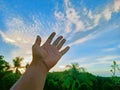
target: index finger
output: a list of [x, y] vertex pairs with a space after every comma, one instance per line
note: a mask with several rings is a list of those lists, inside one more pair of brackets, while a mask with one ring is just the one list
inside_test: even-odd
[[51, 43], [56, 33], [54, 31], [48, 38], [46, 42], [47, 43]]

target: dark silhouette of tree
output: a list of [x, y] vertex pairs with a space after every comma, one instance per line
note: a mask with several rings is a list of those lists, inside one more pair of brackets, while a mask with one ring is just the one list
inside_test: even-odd
[[110, 71], [112, 72], [112, 76], [115, 77], [116, 75], [116, 71], [119, 70], [120, 70], [118, 65], [115, 60], [114, 62], [113, 60], [113, 64], [111, 66], [112, 69]]
[[[5, 60], [3, 55], [0, 55], [0, 90], [6, 90], [8, 89], [3, 89], [3, 85], [4, 85], [2, 81], [3, 81], [4, 76], [12, 72], [13, 71], [8, 70], [10, 69], [10, 66], [8, 62], [6, 61]], [[6, 82], [7, 82], [7, 81], [6, 80]]]
[[[50, 72], [48, 73], [45, 85], [44, 90], [120, 90], [120, 77], [116, 76], [117, 69], [118, 70], [120, 70], [118, 65], [115, 60], [114, 62], [113, 60], [113, 64], [111, 65], [112, 69], [111, 70], [113, 78], [109, 77], [94, 76], [93, 74], [86, 72], [86, 70], [82, 67], [78, 67], [80, 66], [76, 63], [70, 64], [72, 65], [68, 65], [65, 67], [69, 69], [66, 70], [61, 72]], [[21, 71], [20, 73], [19, 69], [24, 68], [28, 68], [30, 64], [28, 63], [24, 66], [21, 65], [23, 58], [19, 57], [15, 57], [17, 58], [13, 59], [14, 67], [16, 73], [14, 73], [11, 71], [10, 70], [10, 65], [6, 60], [5, 62], [4, 56], [0, 55], [0, 90], [9, 90], [12, 85], [20, 78], [21, 74]]]
[[102, 90], [116, 90], [110, 82], [105, 82], [103, 85]]
[[4, 56], [0, 55], [0, 72], [4, 72], [10, 69], [10, 67], [9, 63], [4, 60]]
[[20, 74], [12, 73], [14, 72], [10, 72], [6, 74], [5, 74], [1, 80], [1, 85], [0, 83], [1, 87], [0, 90], [9, 90], [14, 83], [19, 79], [21, 75]]
[[21, 64], [24, 59], [25, 58], [19, 57], [15, 57], [17, 58], [13, 59], [14, 69], [15, 67], [15, 73], [20, 74], [21, 74], [20, 70], [18, 69], [23, 68], [21, 65]]
[[80, 72], [86, 72], [85, 68], [84, 67], [80, 67], [78, 63], [73, 63], [70, 65], [66, 65], [66, 68], [69, 68], [69, 71], [71, 69], [76, 70]]

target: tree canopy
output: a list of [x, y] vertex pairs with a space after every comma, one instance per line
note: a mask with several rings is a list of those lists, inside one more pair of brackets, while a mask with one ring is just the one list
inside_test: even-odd
[[[61, 72], [49, 72], [47, 76], [46, 82], [44, 88], [44, 90], [119, 90], [120, 88], [120, 77], [117, 77], [115, 73], [117, 72], [114, 70], [117, 70], [119, 65], [118, 65], [116, 61], [113, 61], [113, 64], [111, 65], [113, 72], [112, 70], [113, 75], [110, 77], [106, 77], [96, 76], [86, 71], [83, 67], [78, 67], [80, 66], [76, 63], [70, 64], [72, 65], [68, 65], [65, 67], [70, 68], [66, 70]], [[21, 65], [21, 64], [24, 59], [21, 57], [17, 57], [13, 59], [14, 68], [13, 72], [11, 69], [10, 71], [11, 66], [4, 58], [4, 56], [0, 55], [0, 90], [9, 90], [12, 85], [19, 79], [22, 74], [21, 73], [19, 70], [19, 68], [29, 68], [29, 64], [28, 63], [24, 66]], [[14, 71], [15, 69], [15, 73]], [[17, 70], [19, 71], [16, 71]], [[116, 77], [113, 77], [114, 76]]]

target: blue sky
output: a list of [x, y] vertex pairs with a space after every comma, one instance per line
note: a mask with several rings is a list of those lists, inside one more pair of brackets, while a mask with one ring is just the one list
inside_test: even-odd
[[[57, 36], [56, 37], [59, 35], [63, 35], [67, 40], [65, 46], [68, 45], [72, 48], [69, 51], [59, 62], [52, 70], [53, 71], [58, 71], [63, 70], [66, 65], [73, 63], [77, 63], [81, 66], [79, 67], [84, 67], [87, 71], [92, 73], [96, 75], [109, 76], [111, 75], [110, 69], [111, 69], [110, 65], [111, 65], [113, 60], [115, 60], [120, 66], [120, 0], [11, 0], [13, 1], [5, 0], [0, 0], [0, 54], [5, 56], [5, 59], [11, 63], [12, 63], [12, 59], [16, 57], [17, 56], [24, 57], [25, 61], [24, 59], [23, 65], [24, 64], [31, 61], [31, 47], [34, 42], [36, 35], [40, 35], [41, 36], [43, 40], [42, 39], [43, 44], [46, 39], [53, 31], [57, 32]], [[120, 75], [120, 73], [117, 74]]]

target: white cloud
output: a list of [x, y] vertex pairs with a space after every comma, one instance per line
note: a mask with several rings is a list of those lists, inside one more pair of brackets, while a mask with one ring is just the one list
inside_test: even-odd
[[3, 35], [2, 36], [3, 40], [7, 43], [10, 43], [18, 47], [20, 49], [13, 49], [13, 51], [11, 52], [13, 56], [12, 57], [20, 56], [25, 58], [25, 59], [31, 55], [31, 47], [34, 40], [33, 41], [33, 37], [25, 35], [24, 33], [16, 33], [18, 32], [14, 33], [9, 33], [9, 35], [6, 31], [5, 33], [3, 32], [2, 31]]
[[66, 66], [61, 65], [57, 67], [60, 67], [58, 68], [65, 69]]
[[[55, 67], [50, 71], [63, 71], [67, 69], [69, 69], [64, 66], [71, 64], [72, 63], [78, 63], [80, 67], [82, 67], [86, 69], [86, 70], [90, 72], [94, 72], [94, 75], [96, 73], [103, 74], [100, 72], [106, 71], [106, 69], [109, 73], [109, 69], [112, 69], [110, 67], [112, 64], [114, 60], [118, 63], [116, 64], [120, 64], [120, 56], [118, 55], [106, 55], [102, 56], [94, 56], [79, 58], [74, 60], [70, 60], [69, 64], [67, 61], [66, 65], [56, 65], [56, 67]], [[102, 66], [101, 67], [101, 68], [98, 67]]]
[[[64, 8], [63, 12], [58, 10], [55, 10], [54, 14], [56, 18], [57, 21], [54, 23], [50, 22], [46, 22], [46, 24], [50, 23], [51, 24], [47, 26], [48, 30], [50, 25], [51, 30], [55, 31], [60, 34], [64, 34], [64, 36], [68, 38], [68, 36], [73, 36], [71, 37], [70, 37], [69, 42], [72, 38], [73, 37], [75, 37], [76, 33], [81, 32], [86, 32], [93, 29], [98, 25], [100, 24], [100, 20], [103, 18], [106, 20], [104, 21], [108, 21], [112, 18], [112, 14], [120, 11], [120, 0], [115, 0], [113, 4], [107, 5], [106, 6], [102, 11], [94, 11], [90, 10], [85, 7], [83, 8], [78, 6], [79, 9], [76, 9], [70, 0], [64, 0]], [[44, 36], [42, 37], [45, 41], [46, 36], [47, 38], [48, 32], [46, 35], [45, 27], [42, 23], [38, 18], [33, 17], [33, 21], [32, 23], [24, 20], [23, 18], [19, 17], [14, 17], [12, 18], [7, 20], [6, 24], [7, 30], [6, 32], [0, 31], [0, 34], [3, 38], [5, 42], [15, 45], [21, 49], [19, 49], [15, 51], [13, 51], [13, 55], [18, 56], [24, 55], [26, 56], [30, 56], [31, 52], [31, 46], [35, 39], [35, 36], [39, 33], [37, 32], [41, 32], [41, 36]], [[96, 38], [96, 37], [99, 33], [99, 31], [97, 30], [81, 38], [76, 38], [78, 39], [74, 41], [69, 44], [70, 46], [80, 44], [92, 39]]]
[[[93, 15], [92, 11], [90, 10], [89, 10], [87, 15], [88, 15], [89, 18], [92, 19], [94, 18]], [[87, 12], [86, 10], [85, 12]]]
[[[94, 28], [98, 25], [102, 23], [100, 23], [101, 19], [104, 19], [105, 21], [109, 21], [112, 17], [112, 14], [116, 12], [117, 14], [120, 10], [120, 0], [115, 0], [114, 3], [108, 4], [103, 9], [102, 11], [97, 11], [93, 13], [91, 10], [87, 10], [84, 6], [83, 11], [83, 13], [87, 14], [86, 18], [84, 19], [86, 20], [81, 20], [79, 19], [83, 16], [80, 16], [84, 14], [80, 14], [79, 11], [77, 11], [75, 10], [70, 2], [70, 0], [68, 1], [68, 0], [66, 1], [68, 2], [69, 2], [69, 7], [66, 7], [71, 9], [71, 11], [72, 15], [69, 14], [68, 20], [70, 17], [70, 20], [74, 22], [74, 21], [77, 23], [73, 23], [78, 27], [75, 28], [75, 32], [82, 31], [86, 32], [93, 29]], [[88, 35], [75, 41], [76, 42], [73, 42], [69, 45], [73, 45], [83, 43], [88, 40], [95, 38], [97, 35], [94, 35], [100, 33], [99, 31], [98, 33], [98, 29], [96, 34], [96, 31], [91, 33], [91, 34]], [[72, 22], [68, 22], [68, 24], [65, 24], [67, 25], [65, 26], [70, 28], [66, 28], [69, 30], [70, 33], [72, 30], [71, 31], [72, 27], [70, 27], [70, 25]], [[87, 17], [91, 20], [86, 19]], [[86, 21], [86, 25], [85, 23]]]
[[[83, 59], [81, 58], [79, 58], [77, 62], [78, 62], [81, 67], [84, 67], [89, 70], [92, 69], [90, 70], [95, 69], [96, 65], [99, 65], [97, 66], [101, 65], [101, 70], [103, 70], [104, 66], [102, 69], [102, 65], [105, 66], [103, 65], [107, 65], [104, 67], [109, 68], [111, 64], [112, 64], [114, 60], [118, 63], [116, 64], [120, 64], [120, 56], [118, 55], [107, 55], [105, 56], [100, 56], [88, 57], [84, 59], [84, 63], [83, 61], [81, 62], [79, 62]], [[91, 62], [91, 60], [92, 60], [92, 61]], [[94, 60], [94, 61], [93, 62], [93, 60]]]
[[62, 12], [58, 11], [58, 13], [56, 10], [54, 14], [57, 19], [64, 20], [64, 14]]
[[107, 64], [108, 62], [108, 64], [113, 62], [110, 61], [114, 61], [114, 60], [118, 62], [119, 65], [120, 63], [119, 59], [120, 61], [120, 56], [118, 55], [108, 55], [101, 57], [97, 58], [99, 64], [100, 63]]
[[117, 12], [119, 12], [120, 10], [120, 0], [114, 0], [114, 4], [113, 8], [114, 6], [114, 11]]
[[[65, 3], [69, 3], [70, 4], [65, 4], [66, 6], [65, 5], [66, 11], [65, 9], [66, 13], [66, 17], [68, 24], [69, 22], [68, 26], [70, 24], [72, 27], [73, 23], [75, 25], [74, 32], [78, 32], [84, 29], [84, 23], [81, 19], [79, 12], [79, 11], [76, 10], [73, 6], [69, 0], [66, 0]], [[71, 27], [70, 27], [71, 29], [73, 28]], [[65, 28], [66, 30], [68, 29], [66, 28]]]
[[[77, 63], [81, 63], [82, 65], [87, 67], [88, 69], [89, 67], [90, 66], [95, 67], [92, 65], [103, 64], [110, 64], [111, 66], [113, 60], [114, 61], [115, 60], [119, 65], [120, 63], [120, 56], [118, 55], [106, 55], [102, 56], [93, 56], [82, 58], [77, 59], [76, 61]], [[93, 62], [90, 61], [92, 60]], [[95, 61], [93, 61], [93, 60], [94, 60]]]
[[112, 13], [112, 12], [108, 6], [106, 9], [105, 7], [105, 11], [104, 9], [103, 14], [106, 20], [109, 21], [111, 19]]
[[[97, 11], [93, 11], [89, 9], [88, 9], [85, 7], [78, 7], [80, 8], [79, 11], [75, 8], [78, 8], [73, 6], [75, 5], [69, 0], [64, 0], [64, 8], [63, 12], [58, 10], [58, 9], [56, 10], [54, 14], [57, 20], [57, 23], [63, 23], [59, 25], [58, 24], [58, 28], [55, 28], [59, 30], [60, 30], [59, 27], [61, 27], [62, 27], [63, 30], [64, 28], [64, 33], [63, 31], [64, 36], [66, 36], [70, 33], [72, 33], [72, 36], [76, 36], [74, 35], [79, 32], [83, 33], [81, 32], [86, 32], [91, 30], [95, 28], [96, 27], [101, 24], [100, 20], [101, 22], [104, 18], [105, 21], [109, 21], [112, 17], [112, 14], [116, 12], [119, 12], [119, 9], [120, 5], [119, 4], [120, 0], [115, 0], [114, 3], [110, 3], [106, 4], [106, 5], [100, 12], [97, 8]], [[93, 38], [95, 38], [95, 37], [97, 33], [91, 32], [91, 34], [86, 36], [82, 38], [80, 38], [74, 42], [73, 42], [69, 45], [73, 45], [82, 43]], [[73, 37], [69, 38], [69, 39], [73, 39], [71, 38]], [[85, 19], [82, 19], [83, 18]]]
[[[89, 27], [84, 29], [88, 29], [91, 29], [95, 27], [100, 24], [101, 19], [103, 19], [103, 18], [107, 21], [109, 21], [112, 17], [113, 12], [114, 13], [118, 13], [120, 10], [120, 0], [114, 0], [114, 3], [109, 4], [105, 6], [105, 9], [104, 7], [102, 11], [97, 11], [97, 14], [96, 12], [94, 13], [90, 10], [85, 10], [85, 12], [88, 12], [88, 16], [93, 22], [92, 26], [90, 26], [90, 28]], [[90, 23], [90, 22], [89, 21], [89, 23]]]
[[[97, 15], [99, 16], [95, 18], [98, 19], [98, 24], [100, 20], [100, 18], [104, 17], [108, 22], [111, 18], [112, 16], [112, 14], [116, 12], [117, 14], [120, 10], [120, 0], [114, 0], [114, 3], [110, 4], [111, 5], [106, 5], [106, 6], [102, 12]], [[96, 15], [95, 14], [95, 16], [96, 16]]]
[[5, 42], [6, 41], [8, 43], [15, 43], [15, 40], [8, 38], [0, 29], [0, 34], [3, 38]]
[[107, 52], [114, 51], [117, 49], [115, 48], [106, 48], [101, 50], [104, 52]]
[[105, 48], [101, 50], [104, 52], [110, 52], [118, 50], [120, 47], [119, 43], [118, 45], [115, 46], [110, 48]]
[[111, 66], [112, 62], [112, 61], [116, 61], [118, 65], [119, 63], [120, 65], [120, 61], [118, 60], [120, 60], [120, 56], [118, 55], [107, 55], [105, 56], [96, 58], [98, 64], [110, 64]]
[[63, 23], [66, 34], [72, 32], [78, 32], [84, 29], [84, 24], [80, 17], [79, 11], [78, 11], [75, 9], [70, 1], [71, 0], [64, 0], [64, 6], [65, 4], [64, 9], [65, 12], [61, 12], [57, 10], [56, 10], [54, 14], [55, 16], [58, 20], [58, 22], [59, 22]]
[[[11, 52], [13, 56], [12, 56], [13, 58], [17, 56], [20, 56], [25, 58], [26, 59], [30, 59], [32, 51], [31, 50], [32, 44], [34, 43], [36, 36], [37, 34], [38, 36], [41, 27], [39, 26], [41, 26], [39, 22], [37, 20], [33, 19], [33, 23], [31, 23], [27, 22], [22, 19], [17, 17], [13, 17], [13, 18], [7, 20], [5, 24], [6, 24], [7, 31], [3, 32], [4, 31], [0, 30], [0, 34], [5, 42], [8, 43], [10, 43], [16, 46], [17, 47], [19, 48], [17, 49], [13, 49], [13, 51]], [[46, 38], [44, 37], [43, 37], [44, 39]]]
[[88, 40], [94, 39], [98, 34], [98, 32], [94, 31], [96, 32], [91, 33], [86, 36], [82, 38], [80, 38], [69, 44], [67, 45], [71, 46], [83, 43], [87, 41]]

